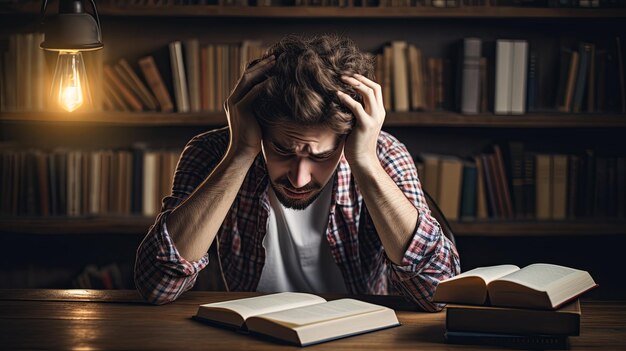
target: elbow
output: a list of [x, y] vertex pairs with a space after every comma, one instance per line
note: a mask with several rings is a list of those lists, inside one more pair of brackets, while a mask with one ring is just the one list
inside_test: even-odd
[[146, 283], [139, 281], [135, 276], [135, 285], [137, 290], [145, 302], [154, 305], [162, 305], [170, 303], [176, 300], [179, 294], [167, 294], [164, 290]]

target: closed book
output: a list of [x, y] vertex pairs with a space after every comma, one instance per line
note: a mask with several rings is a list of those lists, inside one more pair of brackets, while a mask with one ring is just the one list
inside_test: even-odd
[[439, 204], [439, 197], [438, 195], [440, 178], [439, 175], [439, 155], [432, 154], [428, 153], [421, 153], [419, 157], [421, 161], [424, 166], [424, 171], [421, 179], [424, 189]]
[[528, 54], [528, 42], [523, 40], [513, 41], [513, 51], [511, 69], [512, 69], [511, 76], [511, 99], [510, 110], [511, 114], [524, 114], [526, 111], [526, 90], [527, 76]]
[[109, 82], [112, 89], [118, 92], [119, 95], [123, 98], [125, 103], [130, 106], [132, 110], [138, 112], [143, 110], [143, 106], [140, 100], [124, 82], [117, 72], [109, 65], [104, 65], [104, 73], [106, 78]]
[[174, 108], [170, 93], [163, 76], [162, 75], [153, 56], [148, 56], [141, 58], [138, 62], [143, 75], [152, 91], [159, 104], [160, 110], [163, 112], [172, 112]]
[[135, 92], [139, 97], [144, 105], [148, 110], [154, 111], [158, 109], [158, 102], [144, 83], [139, 77], [126, 59], [120, 59], [115, 67], [118, 72], [122, 78], [124, 78], [129, 86], [132, 86]]
[[476, 195], [477, 185], [477, 169], [476, 164], [469, 162], [463, 162], [463, 171], [461, 193], [460, 218], [465, 220], [468, 219], [475, 219], [476, 215], [477, 199]]
[[169, 44], [170, 61], [172, 78], [174, 90], [174, 94], [177, 108], [177, 112], [190, 112], [191, 108], [190, 104], [187, 80], [187, 76], [183, 54], [182, 42], [178, 41], [174, 41]]
[[392, 54], [393, 60], [392, 64], [393, 90], [393, 107], [395, 112], [405, 112], [409, 110], [409, 84], [408, 77], [407, 54], [407, 43], [403, 41], [394, 41], [392, 44]]
[[569, 346], [569, 341], [567, 336], [544, 335], [527, 335], [507, 334], [485, 333], [446, 331], [444, 335], [447, 343], [467, 345], [487, 345], [519, 348], [542, 349], [567, 349]]
[[539, 90], [538, 83], [539, 85], [538, 70], [538, 54], [536, 50], [530, 49], [528, 58], [527, 87], [527, 93], [526, 106], [528, 112], [534, 112], [539, 109]]
[[419, 49], [413, 45], [408, 45], [408, 55], [409, 65], [408, 65], [410, 77], [411, 107], [412, 110], [424, 110], [426, 107], [425, 102], [423, 57], [420, 49]]
[[536, 218], [539, 220], [548, 220], [552, 218], [552, 176], [551, 178], [552, 160], [551, 155], [545, 154], [537, 154], [536, 157]]
[[559, 108], [559, 112], [571, 112], [573, 107], [574, 92], [575, 88], [576, 79], [578, 74], [580, 55], [578, 52], [574, 51], [571, 55], [569, 66], [568, 74], [565, 87], [564, 100], [562, 104]]
[[459, 213], [463, 172], [463, 162], [458, 158], [450, 156], [440, 157], [439, 166], [439, 181], [438, 198], [437, 202], [447, 219], [455, 221], [459, 219]]
[[488, 219], [489, 215], [487, 207], [487, 199], [485, 187], [485, 181], [484, 168], [482, 162], [482, 158], [479, 156], [475, 156], [474, 159], [476, 166], [477, 173], [476, 180], [476, 213], [477, 219]]
[[514, 212], [516, 218], [525, 218], [524, 210], [525, 206], [524, 201], [524, 144], [521, 142], [516, 142], [512, 141], [508, 143], [508, 165]]
[[500, 216], [497, 194], [496, 193], [495, 182], [493, 174], [493, 168], [490, 154], [480, 154], [481, 163], [484, 177], [484, 187], [486, 196], [487, 204], [488, 211], [490, 218], [499, 218]]
[[509, 114], [511, 111], [511, 98], [512, 76], [513, 69], [512, 65], [514, 52], [513, 51], [513, 42], [509, 40], [497, 40], [496, 45], [496, 71], [495, 90], [494, 113], [499, 114]]
[[535, 176], [536, 172], [536, 159], [534, 154], [529, 152], [524, 152], [524, 160], [523, 177], [524, 209], [523, 213], [525, 218], [534, 218], [536, 215], [536, 180]]
[[383, 102], [385, 110], [389, 111], [393, 109], [392, 102], [392, 60], [393, 52], [391, 46], [385, 46], [383, 49], [383, 75], [382, 80], [384, 84], [382, 85], [383, 89]]
[[507, 173], [505, 167], [503, 154], [499, 145], [495, 144], [493, 147], [494, 151], [494, 159], [496, 163], [498, 180], [498, 185], [499, 191], [502, 195], [504, 210], [505, 217], [510, 218], [514, 217], [512, 200], [511, 198], [510, 183], [509, 181], [510, 177]]
[[462, 51], [462, 56], [459, 58], [462, 63], [461, 68], [461, 72], [462, 81], [460, 87], [461, 112], [465, 114], [478, 114], [480, 111], [480, 70], [481, 40], [478, 38], [466, 38], [463, 40]]
[[557, 220], [565, 220], [567, 213], [567, 187], [568, 159], [567, 155], [552, 155], [552, 162], [552, 219]]
[[186, 74], [190, 106], [190, 112], [197, 112], [201, 111], [201, 77], [200, 54], [199, 40], [195, 38], [184, 41], [184, 55]]
[[576, 113], [580, 113], [582, 110], [582, 106], [584, 97], [585, 89], [587, 86], [588, 82], [587, 82], [589, 67], [591, 51], [591, 44], [587, 43], [581, 43], [579, 49], [579, 57], [580, 59], [575, 82], [574, 89], [572, 104], [572, 112]]
[[485, 306], [457, 305], [448, 305], [446, 309], [446, 330], [451, 331], [476, 332], [532, 335], [537, 334], [564, 335], [576, 336], [580, 334], [580, 325], [581, 311], [579, 299], [553, 311], [547, 310]]

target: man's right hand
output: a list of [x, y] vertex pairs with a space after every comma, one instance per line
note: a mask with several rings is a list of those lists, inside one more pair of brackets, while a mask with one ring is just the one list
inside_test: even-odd
[[230, 131], [230, 150], [236, 154], [243, 153], [250, 153], [256, 156], [261, 151], [261, 130], [252, 110], [252, 104], [267, 80], [265, 74], [275, 63], [275, 57], [272, 55], [258, 62], [249, 66], [243, 73], [231, 94], [224, 103], [224, 109], [228, 120]]

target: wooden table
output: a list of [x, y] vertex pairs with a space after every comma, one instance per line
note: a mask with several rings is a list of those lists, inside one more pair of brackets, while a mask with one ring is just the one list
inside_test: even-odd
[[[188, 292], [174, 303], [162, 306], [144, 304], [136, 291], [69, 290], [33, 290], [0, 290], [0, 349], [12, 349], [113, 350], [117, 349], [180, 350], [202, 349], [207, 350], [255, 350], [300, 349], [296, 347], [273, 343], [264, 339], [202, 324], [191, 319], [200, 304], [251, 296], [255, 293]], [[482, 349], [478, 347], [445, 344], [443, 338], [445, 313], [412, 312], [403, 300], [397, 297], [366, 296], [362, 299], [396, 308], [397, 314], [402, 326], [309, 347], [305, 350], [423, 350]], [[626, 350], [626, 302], [611, 302], [583, 301], [581, 336], [571, 338], [571, 350], [601, 349], [606, 350]], [[493, 350], [494, 346], [483, 348]], [[327, 296], [331, 299], [338, 296]]]

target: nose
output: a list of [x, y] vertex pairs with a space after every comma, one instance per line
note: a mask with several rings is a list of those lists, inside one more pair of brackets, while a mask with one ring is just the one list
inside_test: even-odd
[[302, 187], [306, 185], [311, 181], [311, 176], [310, 169], [307, 158], [297, 157], [293, 162], [291, 166], [290, 170], [288, 174], [288, 178], [293, 187], [297, 189]]

